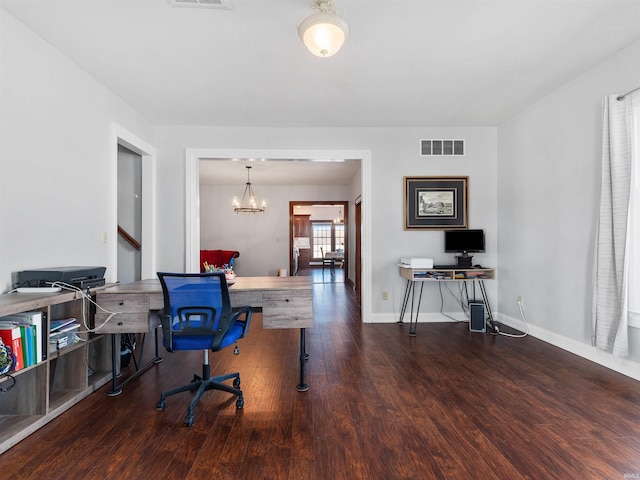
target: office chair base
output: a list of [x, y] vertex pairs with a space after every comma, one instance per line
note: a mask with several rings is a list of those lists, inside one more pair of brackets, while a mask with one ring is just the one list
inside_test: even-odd
[[[230, 374], [206, 378], [202, 378], [196, 375], [190, 383], [166, 392], [161, 393], [160, 399], [155, 407], [159, 410], [164, 410], [166, 407], [166, 397], [179, 393], [187, 391], [195, 391], [195, 395], [190, 404], [184, 422], [184, 426], [192, 426], [194, 422], [194, 412], [195, 408], [203, 394], [209, 390], [220, 390], [234, 395], [238, 397], [236, 401], [236, 408], [240, 409], [244, 407], [244, 398], [242, 390], [240, 390], [240, 378], [239, 373], [234, 373]], [[222, 382], [233, 378], [233, 387]]]

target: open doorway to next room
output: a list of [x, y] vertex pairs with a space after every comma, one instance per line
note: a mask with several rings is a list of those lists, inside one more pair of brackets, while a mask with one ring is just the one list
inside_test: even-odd
[[348, 242], [349, 221], [347, 201], [290, 201], [290, 208], [290, 271], [292, 275], [303, 276], [311, 276], [314, 283], [344, 283], [348, 276], [349, 255], [347, 246]]

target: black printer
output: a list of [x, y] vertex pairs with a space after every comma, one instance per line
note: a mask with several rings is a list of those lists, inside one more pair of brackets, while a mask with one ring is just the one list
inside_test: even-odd
[[107, 267], [91, 266], [68, 266], [66, 267], [47, 268], [32, 270], [27, 270], [18, 272], [17, 283], [19, 287], [48, 287], [55, 282], [60, 282], [72, 285], [79, 288], [84, 288], [105, 285], [104, 275]]

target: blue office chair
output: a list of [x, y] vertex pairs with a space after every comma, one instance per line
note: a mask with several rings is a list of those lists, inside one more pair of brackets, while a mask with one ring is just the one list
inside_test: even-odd
[[[164, 410], [166, 406], [166, 397], [180, 392], [196, 391], [184, 421], [184, 426], [192, 426], [194, 422], [194, 410], [202, 395], [209, 390], [221, 390], [237, 396], [236, 407], [243, 408], [244, 402], [243, 393], [240, 389], [240, 376], [238, 372], [214, 377], [210, 377], [209, 350], [216, 352], [236, 343], [234, 353], [238, 354], [237, 340], [246, 336], [249, 327], [252, 313], [251, 307], [241, 307], [232, 311], [229, 292], [224, 273], [171, 273], [157, 272], [164, 294], [164, 309], [161, 315], [164, 347], [170, 352], [181, 350], [204, 350], [202, 377], [195, 375], [191, 383], [162, 393], [156, 409]], [[222, 382], [233, 378], [233, 387]]]

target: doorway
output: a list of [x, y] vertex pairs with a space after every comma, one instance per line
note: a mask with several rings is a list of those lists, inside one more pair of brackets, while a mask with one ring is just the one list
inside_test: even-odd
[[355, 218], [354, 222], [355, 224], [354, 228], [355, 236], [355, 282], [354, 287], [359, 303], [362, 301], [361, 288], [362, 264], [362, 251], [361, 247], [362, 235], [362, 196], [357, 196], [355, 203]]
[[105, 278], [108, 283], [115, 283], [118, 279], [118, 151], [121, 146], [141, 157], [141, 190], [142, 194], [141, 207], [140, 262], [140, 279], [154, 278], [156, 274], [156, 183], [155, 175], [156, 167], [156, 149], [126, 129], [112, 123], [111, 136], [112, 151], [110, 163], [110, 187], [109, 202], [110, 206], [109, 230], [103, 233], [103, 242], [109, 244], [108, 264]]
[[349, 201], [289, 201], [290, 274], [300, 276], [311, 276], [313, 283], [344, 283], [348, 280], [349, 264]]
[[[193, 148], [185, 148], [185, 240], [185, 272], [199, 272], [200, 231], [199, 190], [199, 163], [201, 159], [263, 158], [284, 159], [297, 159], [309, 161], [324, 161], [328, 158], [360, 159], [362, 171], [359, 188], [362, 198], [367, 198], [370, 194], [372, 187], [372, 161], [371, 150], [311, 150], [249, 149]], [[362, 319], [363, 323], [369, 323], [373, 322], [371, 283], [371, 213], [367, 203], [363, 203], [362, 212], [362, 231], [361, 242], [362, 262], [361, 291], [362, 299], [361, 303]]]
[[118, 281], [122, 283], [130, 283], [141, 279], [141, 245], [140, 241], [142, 234], [142, 157], [124, 146], [118, 145], [118, 205], [117, 222], [118, 226], [117, 267]]

